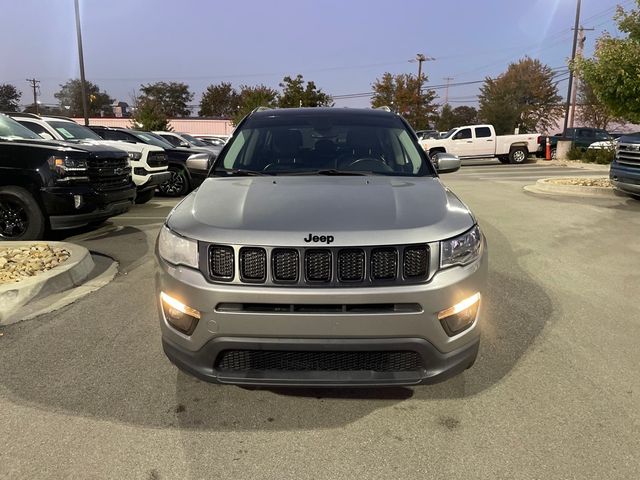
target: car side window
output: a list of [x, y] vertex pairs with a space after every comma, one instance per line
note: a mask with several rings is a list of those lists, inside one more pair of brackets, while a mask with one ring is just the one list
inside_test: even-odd
[[162, 138], [169, 142], [170, 143], [174, 146], [179, 146], [181, 142], [182, 141], [178, 138], [172, 135], [160, 134]]
[[107, 140], [124, 141], [128, 141], [129, 139], [125, 133], [115, 130], [105, 130], [102, 136]]
[[476, 138], [484, 138], [491, 137], [491, 131], [489, 127], [479, 127], [475, 128], [475, 134]]
[[53, 135], [44, 127], [34, 122], [20, 120], [17, 122], [32, 131], [38, 135], [42, 138], [47, 140], [51, 140], [55, 139]]
[[471, 129], [470, 128], [466, 128], [459, 131], [454, 135], [453, 140], [464, 139], [471, 139], [472, 137]]

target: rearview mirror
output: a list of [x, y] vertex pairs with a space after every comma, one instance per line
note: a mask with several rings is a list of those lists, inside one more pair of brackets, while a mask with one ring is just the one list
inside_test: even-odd
[[436, 169], [439, 173], [451, 173], [456, 171], [460, 169], [461, 165], [461, 161], [458, 156], [449, 153], [445, 153], [441, 152], [436, 154], [432, 158], [432, 160]]

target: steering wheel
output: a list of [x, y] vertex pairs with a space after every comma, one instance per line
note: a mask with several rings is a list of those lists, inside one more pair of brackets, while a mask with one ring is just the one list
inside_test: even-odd
[[364, 157], [355, 160], [347, 165], [345, 169], [361, 170], [375, 172], [393, 172], [394, 170], [390, 167], [383, 161], [379, 159], [371, 157]]

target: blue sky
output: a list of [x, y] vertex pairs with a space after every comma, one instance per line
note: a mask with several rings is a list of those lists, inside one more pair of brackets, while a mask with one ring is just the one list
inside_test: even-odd
[[[116, 99], [130, 102], [132, 93], [143, 83], [164, 80], [182, 81], [190, 85], [196, 104], [207, 85], [229, 80], [233, 85], [262, 83], [276, 88], [284, 75], [302, 74], [332, 96], [371, 92], [371, 84], [386, 71], [417, 73], [417, 64], [409, 62], [419, 52], [437, 59], [424, 64], [431, 85], [443, 85], [446, 77], [453, 77], [452, 83], [477, 81], [503, 72], [509, 63], [527, 54], [554, 67], [563, 67], [570, 52], [576, 0], [395, 0], [314, 0], [245, 0], [241, 2], [210, 0], [80, 0], [87, 77]], [[79, 76], [73, 5], [73, 0], [2, 0], [3, 27], [0, 31], [0, 83], [13, 83], [23, 92], [22, 103], [30, 103], [32, 96], [25, 78], [40, 78], [42, 103], [56, 103], [53, 94], [65, 80]], [[591, 54], [595, 39], [604, 30], [616, 32], [612, 18], [616, 4], [632, 7], [634, 0], [582, 0], [582, 25], [597, 29], [587, 33], [586, 52]], [[479, 84], [452, 86], [448, 95], [453, 105], [475, 104]], [[368, 97], [336, 100], [338, 106], [369, 106]], [[441, 103], [446, 90], [437, 89]], [[565, 94], [566, 82], [560, 84], [561, 94]]]

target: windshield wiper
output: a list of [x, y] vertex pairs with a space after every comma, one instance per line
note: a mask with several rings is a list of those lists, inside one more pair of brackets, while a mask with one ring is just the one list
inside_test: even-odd
[[317, 170], [303, 170], [297, 171], [293, 170], [285, 171], [274, 171], [275, 174], [280, 175], [315, 175], [338, 176], [357, 176], [376, 175], [376, 172], [362, 171], [356, 171], [333, 169], [321, 169]]
[[267, 176], [271, 175], [270, 173], [258, 171], [242, 169], [232, 169], [228, 170], [224, 169], [222, 170], [216, 170], [215, 173], [223, 172], [228, 175], [245, 176]]

